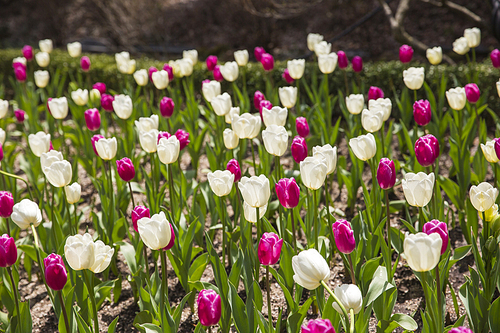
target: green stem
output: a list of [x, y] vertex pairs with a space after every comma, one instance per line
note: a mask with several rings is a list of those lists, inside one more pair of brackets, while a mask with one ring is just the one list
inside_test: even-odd
[[290, 211], [291, 215], [292, 233], [292, 239], [294, 251], [296, 253], [298, 253], [297, 248], [297, 240], [295, 227], [294, 214], [294, 208], [291, 208]]
[[319, 250], [319, 230], [318, 212], [317, 198], [316, 191], [312, 191], [314, 206], [313, 208], [314, 228], [315, 246], [316, 250], [320, 251]]
[[[82, 270], [82, 274], [84, 277], [85, 282], [87, 286], [88, 291], [91, 301], [93, 309], [94, 325], [94, 333], [99, 333], [99, 326], [98, 317], [97, 306], [95, 298], [94, 289], [93, 277], [88, 278], [86, 270]], [[88, 274], [92, 275], [91, 273]]]
[[[391, 238], [390, 219], [390, 203], [388, 194], [388, 190], [383, 191], [385, 192], [386, 210], [386, 229], [387, 237], [388, 247], [390, 250], [392, 245], [391, 242]], [[392, 259], [391, 261], [391, 267], [392, 265]]]
[[68, 226], [69, 224], [70, 231], [74, 234], [75, 234], [71, 221], [71, 217], [69, 207], [70, 205], [68, 201], [67, 195], [65, 190], [63, 189], [65, 201], [66, 201], [65, 204], [67, 212]]
[[0, 169], [0, 174], [19, 180], [25, 183], [29, 193], [30, 198], [33, 202], [33, 196], [31, 192], [30, 186], [28, 181], [19, 176], [9, 173], [6, 172]]
[[487, 221], [486, 220], [485, 213], [483, 210], [482, 214], [483, 226], [483, 231], [485, 243], [488, 240], [489, 236], [489, 232], [490, 226], [489, 226]]
[[257, 234], [257, 241], [258, 243], [261, 237], [261, 233], [260, 216], [259, 207], [256, 207], [256, 216]]
[[266, 266], [266, 278], [267, 298], [268, 315], [269, 325], [269, 332], [272, 332], [273, 325], [272, 320], [272, 313], [271, 304], [270, 289], [269, 270], [269, 266]]
[[442, 290], [440, 280], [439, 263], [435, 268], [436, 279], [437, 291], [438, 311], [438, 318], [439, 332], [443, 332], [442, 306]]
[[40, 245], [40, 241], [36, 229], [32, 223], [30, 226], [33, 234], [35, 246], [35, 248], [37, 256], [37, 262], [39, 266], [41, 273], [42, 280], [44, 284], [50, 299], [51, 299], [52, 304], [55, 304], [54, 297], [51, 290], [48, 286], [45, 279], [45, 271], [41, 255], [40, 249], [41, 249]]
[[254, 175], [257, 175], [257, 171], [255, 159], [255, 154], [254, 150], [253, 139], [250, 139], [251, 148], [252, 154], [252, 158], [254, 170]]
[[61, 305], [62, 310], [65, 324], [67, 333], [68, 332], [71, 332], [69, 322], [67, 313], [64, 300], [62, 294], [62, 290], [56, 293], [58, 294]]
[[350, 333], [354, 333], [355, 324], [354, 315], [354, 309], [352, 308], [350, 308]]
[[322, 280], [321, 279], [321, 284], [327, 291], [338, 305], [340, 307], [346, 322], [342, 324], [344, 324], [344, 328], [347, 332], [347, 330], [349, 326], [349, 319], [348, 314], [346, 309], [342, 303], [326, 283]]
[[296, 107], [295, 105], [297, 115], [300, 115], [301, 108], [300, 105], [300, 80], [296, 80], [297, 95], [296, 102]]
[[23, 332], [22, 327], [22, 323], [20, 310], [19, 303], [19, 298], [17, 286], [15, 283], [12, 273], [12, 270], [10, 266], [8, 266], [7, 268], [6, 266], [11, 282], [12, 288], [13, 294], [14, 292], [16, 310], [17, 312], [17, 317], [20, 330], [20, 332]]
[[165, 315], [165, 303], [168, 302], [168, 290], [167, 279], [166, 256], [165, 252], [161, 248], [160, 250], [161, 262], [162, 278], [162, 282], [160, 302], [160, 307], [161, 319], [162, 329], [165, 333], [166, 324], [168, 324], [163, 321], [166, 316]]
[[134, 209], [135, 207], [135, 203], [132, 189], [131, 184], [132, 183], [128, 182], [129, 192], [130, 190], [130, 195], [133, 207], [131, 208]]
[[[426, 311], [430, 312], [431, 321], [430, 325], [434, 326], [439, 323], [437, 323], [437, 319], [435, 318], [435, 314], [433, 310], [432, 309], [431, 304], [432, 300], [431, 300], [428, 288], [427, 279], [427, 271], [423, 271], [422, 273], [421, 271], [421, 281], [424, 292], [425, 301], [426, 305]], [[431, 332], [439, 332], [439, 331], [435, 326], [433, 331], [432, 329]]]
[[225, 210], [225, 206], [224, 201], [222, 197], [219, 197], [220, 201], [221, 215], [220, 217], [222, 226], [222, 261], [225, 267], [226, 257], [226, 252], [228, 256], [228, 258], [227, 262], [229, 263], [229, 253], [226, 248], [227, 248], [227, 242], [226, 227]]
[[174, 187], [173, 178], [172, 165], [168, 163], [167, 168], [168, 177], [169, 185], [169, 192], [170, 198], [171, 212], [174, 219], [175, 219], [175, 213], [174, 209], [175, 205], [174, 200]]
[[474, 102], [473, 107], [475, 111], [477, 126], [478, 136], [479, 141], [480, 139], [480, 119], [478, 113], [477, 104], [475, 103]]
[[348, 256], [348, 259], [350, 268], [350, 272], [352, 284], [356, 285], [356, 281], [355, 277], [354, 268], [352, 260], [352, 257], [350, 253], [346, 256]]
[[74, 214], [75, 226], [76, 234], [78, 233], [79, 229], [78, 222], [77, 205], [75, 202], [74, 207]]

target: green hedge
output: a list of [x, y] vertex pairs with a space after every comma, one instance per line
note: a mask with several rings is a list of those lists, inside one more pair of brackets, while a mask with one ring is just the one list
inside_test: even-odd
[[[370, 62], [364, 64], [364, 69], [360, 76], [367, 86], [375, 85], [383, 89], [388, 97], [393, 96], [393, 88], [398, 92], [405, 86], [402, 79], [402, 72], [408, 66], [396, 61]], [[434, 89], [443, 74], [447, 76], [449, 88], [457, 86], [463, 86], [468, 83], [467, 76], [471, 70], [467, 64], [461, 64], [454, 66], [446, 65], [432, 66], [427, 63], [413, 63], [412, 66], [425, 66], [426, 82]], [[124, 81], [124, 75], [117, 71], [114, 55], [104, 54], [86, 54], [91, 60], [91, 77], [94, 82], [104, 82], [112, 89], [118, 89], [120, 81]], [[478, 85], [482, 93], [488, 95], [488, 104], [496, 111], [500, 106], [500, 102], [496, 90], [496, 83], [499, 78], [500, 72], [491, 66], [490, 60], [476, 64], [474, 70], [478, 72]], [[7, 97], [9, 97], [10, 86], [9, 77], [13, 77], [12, 59], [22, 55], [21, 49], [6, 49], [0, 51], [0, 66]], [[72, 58], [63, 50], [54, 50], [51, 54], [51, 61], [49, 67], [53, 73], [56, 68], [61, 68], [63, 72], [70, 72], [79, 70], [80, 66], [79, 58]], [[248, 63], [246, 70], [246, 75], [248, 91], [252, 93], [256, 90], [264, 90], [265, 86], [263, 78], [266, 74], [262, 67], [259, 63]], [[203, 62], [197, 62], [193, 75], [196, 87], [200, 87], [203, 80], [212, 77]], [[267, 74], [272, 77], [275, 86], [283, 86], [287, 83], [282, 79], [281, 75], [286, 65], [286, 61], [277, 61], [274, 70]], [[137, 59], [137, 69], [153, 67], [161, 68], [167, 60], [157, 60], [144, 56]], [[329, 75], [331, 89], [338, 87], [344, 89], [345, 85], [343, 71], [337, 68], [333, 73]], [[305, 77], [309, 77], [312, 68], [317, 68], [317, 64], [313, 62], [307, 62]], [[350, 67], [347, 71], [348, 80], [357, 80], [356, 75]], [[230, 85], [222, 86], [230, 91]]]

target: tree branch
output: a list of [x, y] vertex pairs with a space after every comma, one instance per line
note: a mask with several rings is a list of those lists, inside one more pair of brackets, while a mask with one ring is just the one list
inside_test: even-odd
[[438, 1], [434, 0], [419, 0], [425, 3], [428, 3], [441, 8], [445, 7], [464, 16], [468, 18], [474, 22], [482, 28], [482, 29], [491, 30], [490, 26], [488, 25], [486, 21], [472, 11], [465, 7], [450, 1], [446, 0], [442, 0]]

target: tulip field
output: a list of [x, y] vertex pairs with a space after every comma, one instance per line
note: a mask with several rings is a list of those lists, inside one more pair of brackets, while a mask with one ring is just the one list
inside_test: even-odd
[[[80, 42], [67, 44], [68, 60], [78, 65], [68, 72], [50, 64], [54, 46], [51, 40], [41, 40], [35, 49], [27, 44], [19, 53], [0, 88], [0, 282], [0, 332], [148, 332], [296, 333], [373, 332], [479, 333], [500, 332], [500, 218], [499, 204], [500, 112], [487, 104], [495, 87], [482, 87], [475, 52], [482, 39], [479, 28], [470, 28], [452, 44], [453, 52], [463, 57], [460, 71], [465, 71], [467, 82], [449, 74], [430, 80], [425, 73], [442, 65], [442, 47], [429, 48], [425, 56], [430, 65], [414, 60], [412, 46], [402, 45], [399, 51], [401, 89], [382, 90], [375, 80], [366, 78], [361, 56], [349, 57], [316, 34], [309, 34], [306, 43], [313, 57], [285, 61], [286, 67], [277, 81], [275, 58], [262, 47], [234, 52], [234, 61], [221, 62], [214, 54], [201, 60], [196, 50], [184, 51], [181, 59], [167, 61], [163, 67], [140, 68], [129, 52], [116, 53], [113, 69], [121, 79], [115, 84], [96, 82], [90, 55], [83, 55]], [[495, 72], [500, 66], [500, 51], [494, 50], [482, 65]], [[200, 85], [192, 78], [196, 66], [202, 66], [208, 75]], [[249, 76], [251, 65], [262, 69], [258, 78]], [[332, 75], [341, 75], [343, 84], [332, 84]], [[260, 79], [263, 89], [252, 89]], [[496, 86], [500, 97], [500, 80]]]

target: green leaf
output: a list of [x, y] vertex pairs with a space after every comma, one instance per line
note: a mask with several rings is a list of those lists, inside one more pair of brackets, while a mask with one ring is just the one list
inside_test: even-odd
[[154, 324], [147, 323], [147, 324], [138, 325], [143, 328], [144, 328], [146, 333], [163, 333], [162, 329], [158, 326]]
[[374, 301], [384, 292], [395, 287], [388, 282], [386, 268], [382, 266], [379, 266], [376, 271], [368, 289], [365, 299], [366, 305], [370, 304]]
[[115, 333], [117, 324], [118, 322], [119, 316], [117, 316], [111, 323], [108, 328], [108, 333]]
[[250, 333], [248, 329], [248, 318], [245, 309], [245, 303], [241, 299], [237, 293], [236, 289], [232, 283], [229, 283], [230, 289], [229, 298], [229, 302], [231, 307], [231, 311], [234, 319], [235, 325], [239, 333]]
[[418, 326], [414, 319], [408, 315], [399, 313], [397, 313], [391, 316], [391, 320], [399, 324], [399, 326], [400, 326], [406, 330], [415, 331], [418, 327]]
[[492, 304], [489, 310], [489, 320], [490, 331], [493, 332], [500, 332], [500, 298], [499, 296]]

